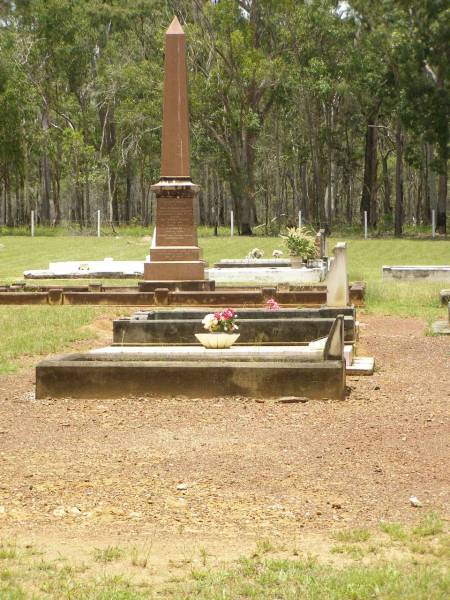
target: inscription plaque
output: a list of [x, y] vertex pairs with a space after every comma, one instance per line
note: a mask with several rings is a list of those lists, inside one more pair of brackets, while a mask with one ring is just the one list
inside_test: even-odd
[[161, 197], [157, 199], [156, 218], [157, 225], [156, 232], [156, 246], [197, 246], [197, 235], [195, 226], [193, 198], [171, 198]]

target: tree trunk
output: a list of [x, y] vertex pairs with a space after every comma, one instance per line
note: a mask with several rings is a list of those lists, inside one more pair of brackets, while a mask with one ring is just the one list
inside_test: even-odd
[[442, 234], [446, 234], [447, 230], [447, 183], [448, 173], [447, 162], [446, 161], [443, 167], [445, 171], [439, 175], [438, 186], [438, 201], [437, 206], [436, 229], [438, 233]]
[[42, 188], [41, 195], [40, 218], [40, 222], [46, 225], [50, 225], [50, 206], [51, 182], [50, 163], [47, 150], [49, 122], [47, 107], [44, 107], [42, 118], [42, 126], [44, 133], [44, 144], [43, 153], [41, 159]]
[[423, 163], [423, 190], [422, 213], [422, 222], [425, 224], [430, 224], [431, 208], [431, 198], [430, 175], [430, 166], [429, 166], [431, 154], [431, 150], [429, 144], [424, 145], [423, 154], [424, 158]]
[[365, 156], [363, 182], [361, 200], [361, 218], [364, 223], [364, 212], [367, 211], [367, 216], [369, 227], [376, 227], [377, 221], [376, 207], [377, 202], [377, 129], [375, 126], [375, 119], [371, 119], [366, 129], [365, 144]]
[[403, 177], [403, 135], [400, 122], [399, 120], [397, 124], [395, 137], [396, 141], [396, 194], [395, 217], [395, 237], [401, 237], [403, 232], [403, 190], [404, 186]]
[[389, 173], [388, 162], [389, 152], [382, 156], [383, 185], [383, 215], [392, 218], [392, 202], [391, 198], [392, 194], [392, 188], [391, 181]]

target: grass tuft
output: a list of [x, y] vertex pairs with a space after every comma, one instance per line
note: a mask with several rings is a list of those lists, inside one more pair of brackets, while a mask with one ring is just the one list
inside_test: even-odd
[[99, 548], [95, 549], [94, 554], [94, 558], [97, 562], [106, 563], [112, 562], [118, 560], [122, 558], [124, 554], [124, 550], [118, 546], [108, 546], [105, 548]]
[[402, 524], [394, 522], [390, 523], [389, 522], [385, 522], [380, 524], [380, 530], [391, 538], [391, 540], [399, 541], [403, 541], [408, 538], [408, 534], [404, 528]]
[[336, 540], [345, 543], [349, 543], [366, 542], [370, 537], [370, 533], [367, 529], [363, 528], [358, 528], [350, 530], [344, 530], [335, 532], [334, 536]]
[[443, 532], [444, 527], [444, 522], [440, 516], [436, 512], [432, 512], [427, 515], [413, 528], [412, 533], [417, 536], [422, 537], [433, 536]]

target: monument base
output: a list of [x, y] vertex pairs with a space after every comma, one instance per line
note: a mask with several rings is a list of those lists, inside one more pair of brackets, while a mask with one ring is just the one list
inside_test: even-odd
[[203, 261], [152, 261], [144, 264], [144, 280], [159, 281], [184, 280], [200, 280], [205, 279], [205, 271], [206, 263]]

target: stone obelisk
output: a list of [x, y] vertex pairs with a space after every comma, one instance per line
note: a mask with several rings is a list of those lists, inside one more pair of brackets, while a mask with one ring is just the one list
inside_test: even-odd
[[144, 263], [144, 279], [148, 282], [191, 282], [190, 289], [194, 281], [198, 281], [200, 290], [205, 287], [205, 263], [201, 259], [201, 251], [198, 246], [197, 229], [195, 214], [196, 198], [200, 187], [193, 184], [190, 175], [189, 122], [187, 88], [186, 43], [184, 32], [176, 16], [166, 32], [165, 43], [164, 87], [161, 170], [160, 181], [151, 188], [156, 197], [156, 230], [150, 251], [150, 262]]

